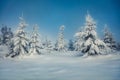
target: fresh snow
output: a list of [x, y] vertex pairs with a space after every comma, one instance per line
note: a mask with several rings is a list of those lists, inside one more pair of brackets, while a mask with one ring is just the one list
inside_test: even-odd
[[120, 78], [120, 55], [110, 54], [112, 55], [97, 56], [93, 56], [85, 57], [87, 56], [75, 57], [63, 57], [45, 55], [41, 55], [25, 56], [21, 58], [18, 59], [17, 57], [15, 58], [8, 58], [4, 59], [0, 58], [0, 80], [119, 80]]
[[5, 58], [3, 57], [7, 54], [5, 53], [9, 53], [9, 51], [8, 46], [4, 45], [0, 45], [0, 58]]
[[55, 51], [45, 50], [41, 50], [41, 54], [43, 55], [56, 56], [61, 56], [72, 57], [83, 56], [83, 53], [82, 53], [78, 51], [65, 51], [67, 52], [61, 51]]

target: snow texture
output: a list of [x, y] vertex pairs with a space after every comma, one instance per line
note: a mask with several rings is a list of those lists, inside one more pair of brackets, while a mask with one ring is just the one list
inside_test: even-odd
[[4, 58], [4, 57], [8, 52], [9, 54], [9, 50], [8, 46], [4, 45], [0, 45], [0, 58]]
[[34, 55], [32, 56], [24, 56], [24, 58], [13, 58], [1, 59], [0, 57], [0, 80], [119, 80], [120, 78], [120, 55], [110, 55], [98, 56], [80, 57], [59, 57], [43, 55], [38, 56]]

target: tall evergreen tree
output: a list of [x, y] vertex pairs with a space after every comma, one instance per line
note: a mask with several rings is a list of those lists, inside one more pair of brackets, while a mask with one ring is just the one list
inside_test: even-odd
[[67, 51], [66, 46], [66, 44], [64, 38], [64, 28], [65, 28], [63, 24], [61, 27], [60, 25], [60, 31], [58, 35], [58, 39], [56, 45], [56, 49], [59, 51]]
[[96, 55], [103, 54], [105, 50], [105, 48], [107, 48], [104, 42], [98, 38], [96, 31], [96, 24], [92, 17], [91, 17], [89, 13], [88, 13], [86, 17], [86, 21], [85, 26], [84, 26], [82, 31], [75, 34], [81, 37], [82, 41], [83, 42], [78, 43], [81, 44], [81, 51], [86, 54], [89, 55]]
[[28, 34], [23, 30], [25, 29], [27, 25], [23, 17], [24, 16], [20, 17], [19, 16], [20, 22], [18, 26], [18, 28], [13, 39], [14, 46], [13, 51], [13, 55], [12, 53], [11, 57], [19, 56], [20, 55], [24, 55], [28, 54], [28, 43], [29, 41], [26, 35]]
[[38, 41], [41, 40], [39, 38], [40, 36], [38, 32], [38, 26], [36, 24], [33, 28], [33, 32], [31, 38], [30, 44], [30, 48], [29, 52], [31, 55], [36, 54], [41, 54], [40, 49], [41, 49], [41, 45], [39, 44], [42, 44]]

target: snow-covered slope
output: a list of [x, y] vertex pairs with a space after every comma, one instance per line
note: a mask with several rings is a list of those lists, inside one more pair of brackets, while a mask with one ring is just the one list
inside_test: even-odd
[[11, 59], [0, 59], [0, 80], [120, 80], [120, 55], [109, 55], [103, 56], [85, 57], [61, 57], [55, 56], [39, 55], [35, 55], [33, 56], [28, 56], [18, 59], [17, 58]]

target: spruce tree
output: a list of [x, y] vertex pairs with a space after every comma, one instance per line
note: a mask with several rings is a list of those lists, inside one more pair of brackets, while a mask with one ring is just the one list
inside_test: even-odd
[[115, 50], [117, 49], [116, 42], [113, 37], [113, 35], [109, 30], [107, 26], [108, 25], [105, 25], [104, 32], [104, 41], [105, 43], [110, 49]]
[[58, 39], [56, 45], [56, 50], [61, 51], [67, 51], [66, 46], [66, 44], [64, 38], [64, 28], [65, 28], [63, 24], [61, 27], [60, 25], [60, 31], [58, 35]]
[[81, 27], [81, 30], [76, 33], [75, 32], [74, 38], [75, 36], [74, 48], [75, 46], [75, 51], [81, 51], [81, 47], [83, 43], [83, 32]]
[[37, 23], [35, 26], [34, 24], [33, 30], [32, 37], [31, 35], [30, 48], [29, 52], [31, 55], [36, 54], [41, 54], [40, 50], [41, 48], [40, 41], [39, 43], [40, 38], [39, 40], [40, 36], [38, 32], [38, 28]]
[[78, 44], [81, 44], [81, 50], [84, 54], [89, 55], [98, 55], [103, 54], [107, 47], [106, 46], [104, 42], [98, 38], [96, 30], [96, 23], [90, 15], [89, 12], [86, 17], [86, 19], [85, 26], [84, 26], [82, 31], [77, 33], [76, 33], [79, 37], [80, 35], [81, 40], [82, 39], [80, 43]]
[[12, 37], [13, 39], [13, 31], [12, 33], [11, 28], [6, 27], [8, 26], [2, 25], [1, 32], [1, 44], [6, 45], [10, 46], [9, 45], [11, 42]]

